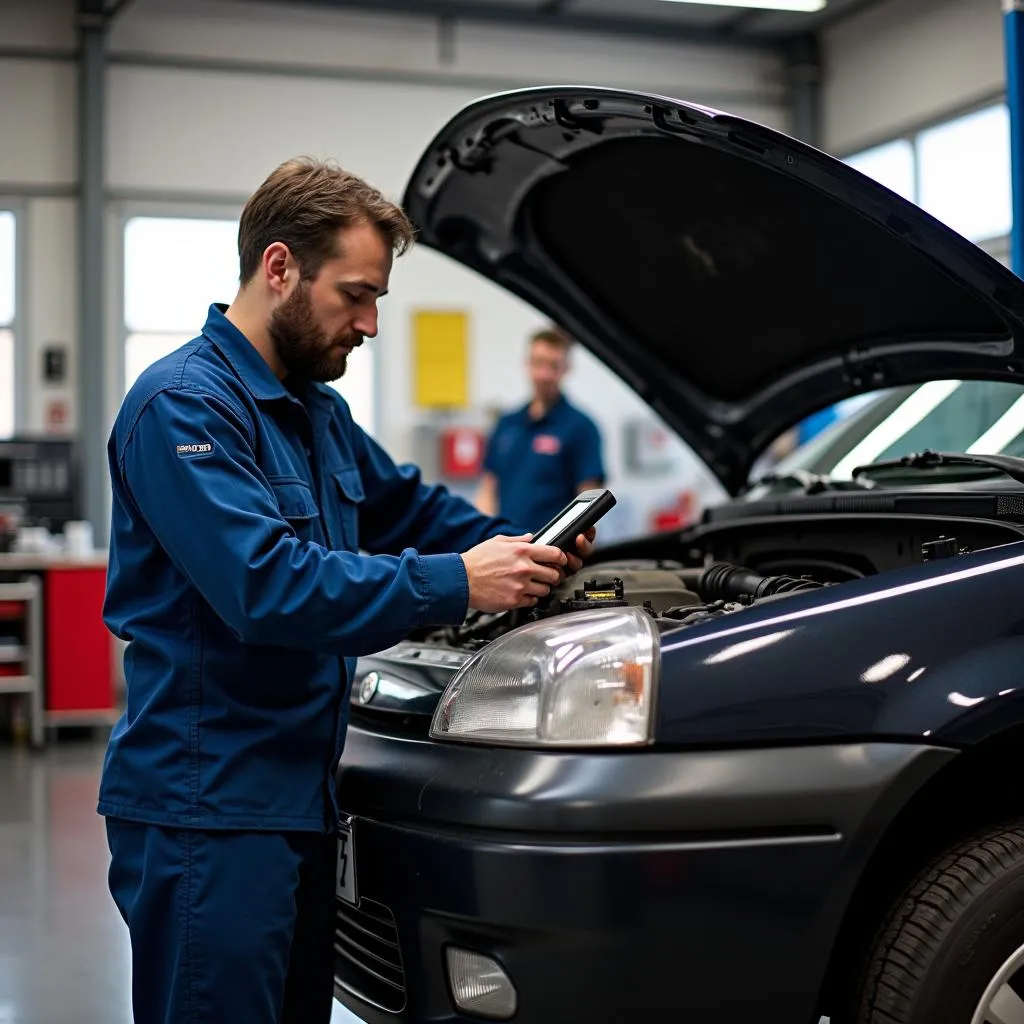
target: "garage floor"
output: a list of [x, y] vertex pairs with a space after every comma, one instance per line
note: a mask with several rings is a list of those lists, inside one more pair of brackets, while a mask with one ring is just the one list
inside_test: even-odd
[[[130, 989], [130, 954], [126, 930], [111, 901], [106, 886], [108, 854], [101, 818], [95, 812], [98, 775], [104, 747], [102, 742], [71, 743], [63, 741], [38, 755], [0, 744], [0, 1024], [131, 1024]], [[332, 1024], [357, 1024], [357, 1019], [336, 1004]]]

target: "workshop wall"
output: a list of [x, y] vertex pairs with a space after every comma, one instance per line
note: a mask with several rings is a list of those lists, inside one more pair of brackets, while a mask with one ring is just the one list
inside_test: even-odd
[[[301, 22], [284, 6], [230, 2], [148, 2], [131, 6], [116, 25], [110, 40], [108, 170], [111, 193], [128, 204], [167, 196], [183, 203], [232, 201], [244, 197], [276, 162], [298, 152], [334, 156], [397, 199], [423, 146], [453, 112], [481, 94], [542, 81], [589, 81], [653, 89], [736, 110], [763, 122], [787, 127], [776, 60], [750, 51], [715, 50], [462, 26], [440, 36], [436, 23], [304, 10]], [[482, 424], [485, 410], [525, 398], [524, 338], [542, 320], [529, 308], [435, 254], [418, 249], [399, 262], [376, 344], [355, 356], [377, 360], [377, 435], [396, 458], [425, 462], [417, 428], [433, 421], [412, 403], [410, 320], [415, 309], [462, 309], [470, 315], [472, 406], [461, 420]], [[644, 527], [652, 510], [688, 487], [710, 497], [715, 488], [681, 444], [671, 446], [676, 468], [674, 475], [636, 476], [624, 464], [622, 431], [627, 420], [648, 416], [647, 408], [596, 360], [579, 350], [569, 394], [596, 416], [603, 431], [611, 485], [627, 491], [616, 522], [625, 530]]]
[[[119, 17], [110, 35], [106, 135], [109, 252], [105, 365], [108, 414], [112, 418], [121, 397], [120, 231], [127, 213], [234, 211], [276, 162], [298, 152], [335, 157], [397, 198], [424, 143], [453, 112], [476, 96], [541, 81], [586, 82], [642, 87], [733, 110], [784, 129], [788, 122], [777, 60], [752, 50], [698, 47], [476, 26], [443, 31], [433, 21], [387, 18], [232, 0], [134, 0]], [[54, 402], [62, 403], [69, 431], [75, 428], [76, 268], [76, 82], [74, 17], [72, 0], [54, 0], [28, 9], [13, 0], [0, 0], [0, 90], [17, 100], [0, 108], [0, 195], [13, 198], [22, 210], [26, 265], [19, 337], [26, 388], [21, 429], [44, 431]], [[420, 249], [399, 263], [373, 355], [378, 362], [378, 434], [398, 458], [417, 458], [416, 428], [424, 418], [411, 402], [409, 319], [414, 308], [464, 309], [470, 316], [474, 415], [524, 398], [524, 338], [541, 320], [533, 311], [432, 253]], [[613, 485], [628, 487], [636, 507], [662, 500], [666, 479], [634, 478], [624, 471], [620, 431], [626, 419], [647, 414], [644, 406], [587, 353], [579, 352], [569, 392], [601, 420]], [[65, 382], [46, 385], [41, 378], [42, 348], [65, 342], [71, 357]], [[702, 489], [707, 479], [694, 479], [688, 455], [678, 447], [678, 481]]]
[[[787, 128], [781, 69], [773, 57], [750, 51], [463, 25], [444, 31], [432, 20], [397, 19], [238, 0], [134, 0], [118, 18], [109, 41], [107, 137], [109, 251], [105, 397], [111, 418], [121, 397], [120, 238], [123, 218], [131, 212], [234, 212], [273, 164], [297, 152], [334, 156], [397, 198], [424, 143], [452, 112], [479, 95], [541, 81], [590, 82], [647, 88], [732, 110], [777, 127]], [[16, 203], [22, 216], [25, 265], [19, 329], [22, 375], [21, 427], [51, 430], [54, 408], [65, 416], [67, 431], [76, 423], [76, 86], [74, 4], [65, 0], [30, 5], [0, 0], [0, 92], [15, 99], [0, 106], [0, 195]], [[825, 37], [825, 148], [842, 154], [995, 94], [1003, 84], [1000, 6], [992, 0], [891, 0], [838, 23]], [[412, 402], [410, 321], [414, 309], [464, 309], [470, 316], [473, 417], [525, 398], [524, 336], [541, 321], [532, 310], [433, 253], [418, 249], [398, 264], [376, 346], [356, 354], [377, 364], [378, 435], [398, 458], [420, 458], [416, 430], [426, 419]], [[629, 419], [646, 416], [646, 408], [594, 359], [579, 351], [568, 390], [602, 422], [612, 482], [631, 497], [635, 522], [667, 497], [665, 475], [636, 476], [624, 464], [622, 428]], [[57, 384], [42, 381], [42, 350], [52, 343], [68, 345], [68, 377]], [[673, 447], [679, 480], [700, 490], [709, 487], [681, 447]]]
[[825, 66], [823, 101], [826, 150], [842, 155], [862, 149], [928, 122], [999, 96], [1004, 87], [1005, 64], [1000, 2], [993, 0], [891, 0], [841, 22], [824, 33], [823, 55]]

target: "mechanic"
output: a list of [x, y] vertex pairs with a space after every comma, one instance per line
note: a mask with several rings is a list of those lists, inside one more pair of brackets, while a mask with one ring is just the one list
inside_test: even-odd
[[604, 484], [601, 435], [593, 420], [567, 400], [561, 386], [570, 366], [571, 338], [555, 327], [538, 330], [529, 339], [527, 365], [532, 391], [531, 400], [523, 407], [501, 416], [485, 447], [483, 477], [474, 502], [485, 515], [499, 514], [523, 523], [545, 523], [569, 503], [579, 492]]
[[[422, 625], [459, 624], [470, 608], [490, 612], [530, 606], [582, 563], [553, 547], [527, 544], [522, 528], [481, 514], [440, 487], [425, 485], [415, 467], [398, 466], [352, 419], [345, 401], [325, 383], [343, 375], [349, 353], [377, 331], [378, 301], [387, 291], [393, 257], [407, 251], [414, 233], [404, 213], [365, 182], [331, 164], [301, 159], [277, 168], [245, 204], [239, 227], [240, 288], [230, 306], [212, 305], [201, 335], [145, 370], [124, 400], [107, 445], [113, 495], [105, 622], [126, 646], [126, 708], [110, 736], [98, 795], [111, 853], [109, 890], [131, 933], [134, 1019], [137, 1023], [327, 1024], [332, 1012], [336, 805], [332, 779], [346, 737], [347, 699], [356, 656], [388, 648]], [[593, 531], [577, 540], [583, 557], [592, 551]]]

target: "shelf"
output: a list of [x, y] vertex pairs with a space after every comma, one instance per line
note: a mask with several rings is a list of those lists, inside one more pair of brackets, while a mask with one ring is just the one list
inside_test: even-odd
[[31, 693], [35, 688], [35, 684], [32, 676], [10, 676], [8, 677], [0, 676], [0, 694], [8, 694]]
[[22, 662], [27, 661], [29, 654], [26, 648], [21, 646], [0, 644], [0, 664]]

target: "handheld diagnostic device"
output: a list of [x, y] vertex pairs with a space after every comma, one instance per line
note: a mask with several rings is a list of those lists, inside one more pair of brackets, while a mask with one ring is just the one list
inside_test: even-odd
[[581, 492], [576, 498], [535, 534], [530, 543], [555, 546], [567, 553], [576, 553], [576, 537], [588, 530], [616, 504], [616, 499], [609, 490], [597, 488]]

